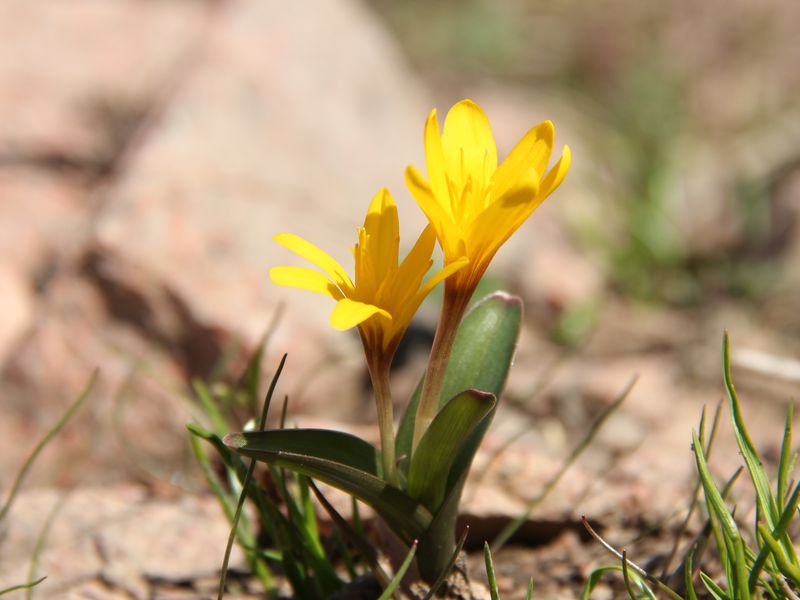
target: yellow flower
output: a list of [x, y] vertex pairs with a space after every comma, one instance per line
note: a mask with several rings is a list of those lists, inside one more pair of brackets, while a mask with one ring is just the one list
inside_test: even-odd
[[424, 137], [428, 180], [413, 166], [406, 168], [406, 181], [410, 191], [435, 230], [444, 253], [446, 266], [466, 255], [469, 264], [446, 280], [441, 315], [418, 405], [412, 447], [414, 451], [435, 416], [441, 401], [441, 392], [448, 361], [458, 328], [471, 296], [498, 249], [561, 182], [569, 169], [571, 155], [568, 146], [552, 169], [547, 170], [554, 143], [554, 128], [550, 120], [535, 126], [520, 141], [499, 167], [496, 146], [487, 117], [481, 108], [471, 100], [462, 100], [453, 106], [446, 116], [443, 132], [440, 131], [435, 108], [426, 121]]
[[554, 143], [554, 125], [548, 120], [532, 128], [520, 141], [502, 164], [498, 166], [496, 146], [487, 117], [479, 105], [470, 100], [462, 100], [451, 108], [445, 119], [444, 131], [440, 134], [435, 108], [429, 115], [425, 129], [427, 181], [413, 165], [406, 169], [406, 181], [411, 193], [433, 226], [444, 252], [446, 265], [466, 255], [470, 264], [446, 281], [446, 290], [471, 294], [500, 246], [513, 234], [548, 195], [558, 187], [569, 169], [571, 156], [569, 147], [565, 146], [561, 157], [551, 170], [547, 169]]
[[285, 232], [273, 237], [279, 243], [317, 266], [322, 272], [302, 267], [278, 266], [270, 270], [271, 280], [276, 284], [297, 287], [324, 294], [338, 301], [330, 317], [331, 326], [342, 331], [358, 325], [367, 354], [374, 353], [390, 359], [399, 341], [424, 298], [441, 281], [467, 264], [466, 258], [459, 257], [423, 284], [423, 278], [432, 265], [431, 257], [437, 236], [431, 227], [427, 226], [406, 258], [398, 266], [399, 238], [399, 225], [397, 208], [389, 192], [384, 188], [377, 193], [370, 204], [363, 227], [358, 229], [358, 241], [352, 250], [355, 258], [355, 283], [350, 279], [342, 266], [328, 254], [298, 236]]

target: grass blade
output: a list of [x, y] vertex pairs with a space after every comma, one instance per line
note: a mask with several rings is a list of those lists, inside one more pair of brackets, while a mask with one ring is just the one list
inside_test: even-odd
[[1, 523], [10, 509], [19, 490], [21, 485], [33, 464], [41, 452], [48, 444], [63, 428], [80, 407], [89, 395], [97, 380], [99, 371], [95, 369], [88, 383], [76, 399], [61, 416], [56, 423], [39, 442], [28, 457], [14, 479], [5, 502], [0, 510], [0, 521]]
[[[232, 527], [228, 539], [221, 569], [220, 580], [218, 594], [218, 600], [222, 600], [224, 593], [227, 576], [227, 571], [233, 544], [238, 527], [238, 523], [247, 494], [247, 489], [251, 479], [255, 466], [256, 460], [251, 460], [243, 482], [241, 491], [233, 519]], [[265, 399], [259, 424], [259, 429], [263, 430], [265, 426], [269, 408], [275, 388], [286, 361], [288, 355], [284, 354], [274, 375]]]
[[[782, 539], [795, 513], [800, 495], [800, 483], [795, 487], [779, 519], [775, 529], [772, 533], [773, 539]], [[749, 581], [750, 590], [754, 590], [760, 576], [764, 565], [772, 552], [771, 547], [766, 543], [760, 550], [750, 570]]]
[[389, 583], [385, 588], [378, 600], [389, 600], [394, 594], [412, 563], [416, 552], [417, 544], [415, 540], [411, 546], [409, 551], [397, 572]]
[[698, 473], [701, 479], [709, 512], [714, 514], [721, 524], [722, 536], [727, 552], [727, 560], [722, 561], [726, 566], [730, 588], [743, 600], [748, 600], [753, 590], [749, 591], [747, 569], [745, 562], [744, 545], [734, 518], [725, 505], [722, 495], [717, 488], [709, 471], [704, 454], [702, 445], [696, 433], [693, 432], [693, 445]]
[[487, 581], [490, 592], [491, 600], [499, 600], [499, 592], [490, 549], [489, 545], [486, 541], [484, 544], [484, 559], [487, 576]]
[[778, 509], [771, 491], [769, 478], [764, 469], [762, 461], [747, 431], [739, 400], [732, 379], [730, 362], [729, 338], [726, 331], [723, 340], [723, 374], [725, 386], [728, 395], [735, 436], [749, 473], [754, 485], [760, 510], [770, 530], [774, 529], [775, 523], [778, 518]]
[[29, 589], [41, 583], [48, 578], [45, 575], [36, 581], [28, 583], [15, 585], [2, 589], [0, 589], [0, 595], [4, 595], [11, 592], [21, 590]]
[[[49, 513], [41, 530], [36, 540], [31, 558], [31, 561], [28, 573], [28, 581], [33, 583], [39, 564], [39, 560], [44, 549], [46, 541], [53, 523], [57, 515], [63, 507], [66, 498], [64, 494], [55, 504]], [[25, 589], [25, 596], [26, 600], [32, 600], [35, 585], [31, 585]]]
[[[674, 600], [683, 600], [678, 594], [662, 581], [634, 563], [630, 561], [597, 533], [591, 525], [586, 517], [582, 515], [581, 520], [584, 527], [591, 536], [619, 560], [626, 562], [627, 566], [633, 570], [636, 575], [649, 582], [657, 586], [659, 590], [665, 592], [668, 596]], [[603, 573], [606, 570], [613, 570], [622, 571], [622, 565], [613, 565], [607, 569], [603, 568]], [[587, 586], [584, 590], [584, 594], [587, 594], [587, 590], [589, 583], [587, 581]], [[595, 580], [592, 589], [598, 583]], [[588, 594], [581, 598], [588, 598]]]
[[627, 397], [633, 388], [639, 376], [631, 379], [612, 404], [605, 409], [596, 419], [586, 434], [573, 449], [559, 470], [543, 487], [541, 492], [527, 503], [523, 512], [504, 528], [495, 538], [492, 543], [491, 548], [495, 552], [499, 550], [524, 523], [536, 506], [542, 502], [556, 486], [564, 475], [581, 454], [591, 443], [607, 419], [617, 410]]
[[687, 600], [698, 600], [694, 586], [693, 567], [692, 565], [694, 553], [691, 549], [687, 554], [683, 563], [684, 573], [684, 585], [687, 596]]
[[794, 403], [790, 402], [787, 411], [778, 469], [777, 496], [778, 503], [782, 506], [786, 499], [791, 474], [792, 460], [793, 453], [791, 449], [792, 445], [792, 425], [794, 410]]

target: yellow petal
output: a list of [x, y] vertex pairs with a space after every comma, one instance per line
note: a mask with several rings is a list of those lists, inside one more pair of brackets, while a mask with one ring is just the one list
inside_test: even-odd
[[339, 301], [333, 311], [330, 317], [330, 324], [336, 329], [341, 330], [345, 330], [358, 325], [375, 315], [380, 315], [391, 321], [392, 317], [388, 312], [373, 305], [360, 302], [345, 298]]
[[571, 151], [569, 147], [565, 145], [562, 156], [541, 182], [539, 194], [542, 196], [542, 200], [555, 190], [563, 180], [569, 170], [571, 163]]
[[346, 272], [335, 259], [311, 243], [296, 235], [288, 233], [282, 233], [274, 236], [274, 240], [284, 246], [291, 251], [311, 262], [323, 270], [347, 295], [353, 292], [353, 285]]
[[544, 175], [549, 161], [554, 141], [554, 127], [551, 121], [545, 121], [528, 131], [514, 148], [492, 177], [493, 188], [492, 192], [495, 197], [502, 195], [513, 186], [518, 178], [526, 173], [532, 168], [536, 170], [540, 177]]
[[367, 236], [368, 247], [366, 251], [371, 258], [375, 271], [372, 275], [377, 282], [384, 281], [397, 266], [399, 242], [399, 224], [397, 207], [387, 188], [382, 188], [373, 198], [368, 210], [364, 225]]
[[317, 271], [301, 267], [281, 266], [270, 268], [270, 277], [272, 282], [278, 285], [294, 287], [311, 291], [323, 294], [338, 300], [343, 298], [343, 295], [337, 286], [326, 277]]
[[434, 228], [439, 239], [443, 243], [447, 238], [452, 237], [455, 226], [452, 215], [449, 209], [442, 206], [434, 195], [430, 186], [424, 179], [418, 169], [410, 165], [405, 172], [405, 178], [407, 186], [411, 194]]
[[514, 186], [505, 193], [502, 198], [496, 200], [490, 205], [467, 226], [468, 256], [474, 261], [470, 269], [480, 269], [479, 263], [490, 260], [499, 248], [513, 234], [538, 206], [544, 198], [538, 191], [538, 174], [532, 169], [517, 179]]
[[406, 256], [397, 271], [393, 288], [401, 292], [412, 292], [418, 288], [425, 274], [432, 264], [431, 257], [436, 242], [436, 233], [432, 226], [428, 224], [422, 232], [411, 250]]
[[436, 109], [432, 109], [426, 122], [424, 134], [424, 142], [426, 158], [426, 166], [429, 184], [433, 194], [440, 203], [449, 209], [450, 204], [449, 197], [449, 189], [445, 167], [445, 161], [442, 146], [442, 141], [437, 116]]
[[461, 257], [446, 266], [435, 275], [428, 280], [418, 293], [421, 297], [423, 299], [431, 292], [436, 285], [456, 272], [462, 269], [468, 265], [470, 261], [467, 257]]
[[446, 117], [442, 137], [442, 145], [447, 171], [451, 179], [457, 182], [459, 189], [464, 187], [471, 178], [473, 189], [484, 189], [497, 167], [497, 152], [489, 121], [481, 107], [471, 100], [466, 99], [459, 102], [452, 107]]

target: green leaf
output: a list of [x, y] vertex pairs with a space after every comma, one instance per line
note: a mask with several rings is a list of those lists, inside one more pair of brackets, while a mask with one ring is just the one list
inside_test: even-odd
[[[453, 346], [442, 390], [442, 404], [468, 388], [490, 393], [499, 398], [505, 383], [519, 335], [522, 315], [522, 303], [519, 298], [502, 292], [497, 292], [488, 296], [475, 305], [465, 317], [460, 326]], [[399, 426], [397, 438], [397, 457], [410, 457], [414, 424], [421, 388], [421, 381], [410, 401]], [[474, 431], [470, 443], [476, 449], [491, 420], [491, 415], [487, 415], [486, 421]], [[466, 447], [460, 463], [470, 462], [475, 452]], [[409, 464], [405, 461], [400, 464], [407, 471]], [[457, 479], [458, 475], [454, 470], [453, 476]]]
[[4, 595], [14, 591], [30, 589], [44, 581], [48, 577], [44, 576], [39, 579], [35, 581], [29, 583], [14, 585], [1, 589], [0, 590], [0, 595]]
[[[435, 578], [430, 568], [431, 564], [420, 556], [417, 561], [420, 573], [424, 581], [430, 583], [430, 588], [423, 598], [423, 600], [429, 600], [435, 596], [438, 596], [440, 589], [453, 569], [465, 542], [470, 528], [467, 525], [458, 542], [450, 552], [449, 557], [443, 568], [438, 570]], [[444, 557], [447, 557], [447, 553], [443, 552]]]
[[[38, 456], [49, 443], [63, 428], [69, 421], [89, 396], [98, 378], [99, 371], [95, 369], [87, 384], [79, 395], [69, 406], [52, 427], [36, 445], [17, 473], [4, 502], [0, 509], [0, 524], [11, 508], [22, 484]], [[27, 585], [31, 588], [33, 584]]]
[[409, 467], [407, 491], [409, 495], [420, 500], [432, 513], [436, 513], [445, 497], [447, 491], [448, 475], [457, 453], [473, 430], [494, 407], [497, 402], [492, 394], [474, 390], [468, 390], [453, 397], [439, 412], [422, 438]]
[[706, 588], [711, 595], [717, 600], [728, 600], [728, 597], [719, 585], [718, 585], [707, 575], [701, 571], [700, 573], [700, 577]]
[[779, 543], [771, 534], [767, 527], [762, 524], [758, 524], [758, 530], [764, 542], [770, 549], [781, 572], [786, 578], [794, 583], [800, 582], [800, 569], [789, 561], [786, 557]]
[[499, 600], [499, 592], [490, 549], [488, 542], [484, 542], [484, 559], [487, 578], [487, 583], [489, 588], [491, 600]]
[[451, 486], [444, 501], [440, 506], [423, 537], [420, 539], [420, 543], [417, 560], [422, 578], [426, 581], [430, 581], [439, 577], [439, 575], [447, 569], [450, 562], [448, 558], [455, 544], [455, 530], [461, 493], [467, 474], [463, 473], [461, 478]]
[[698, 600], [698, 598], [694, 587], [693, 572], [693, 565], [692, 565], [694, 554], [694, 549], [690, 549], [685, 557], [683, 566], [684, 576], [684, 585], [686, 589], [687, 596], [687, 600]]
[[[800, 484], [797, 484], [794, 488], [782, 513], [775, 528], [771, 534], [774, 539], [782, 540], [786, 537], [786, 532], [797, 508], [798, 500], [800, 496]], [[754, 589], [760, 576], [762, 568], [772, 552], [772, 547], [765, 543], [761, 548], [750, 569], [749, 582], [750, 589]], [[796, 564], [794, 560], [796, 556], [793, 551], [793, 547], [790, 539], [787, 540], [791, 549], [790, 560]]]
[[737, 442], [756, 490], [757, 498], [760, 511], [770, 529], [774, 529], [776, 521], [779, 517], [779, 512], [774, 498], [771, 491], [769, 477], [765, 471], [762, 461], [747, 431], [741, 409], [739, 400], [732, 381], [730, 362], [729, 339], [726, 331], [723, 340], [723, 373], [725, 385], [729, 399], [734, 431], [736, 436]]
[[581, 595], [581, 600], [589, 600], [592, 592], [599, 583], [603, 575], [608, 572], [617, 571], [621, 573], [622, 569], [621, 565], [608, 565], [594, 569], [589, 575]]
[[790, 401], [787, 411], [778, 469], [778, 483], [777, 498], [778, 506], [782, 507], [786, 499], [787, 492], [791, 475], [792, 461], [792, 425], [794, 410], [794, 403]]
[[402, 491], [390, 485], [380, 477], [380, 461], [377, 450], [365, 441], [352, 435], [336, 431], [317, 429], [293, 429], [235, 433], [224, 437], [225, 444], [240, 454], [317, 479], [342, 490], [360, 499], [372, 507], [407, 544], [421, 537], [432, 520], [432, 515], [422, 504]]
[[281, 429], [235, 433], [227, 435], [223, 440], [226, 446], [241, 454], [248, 456], [262, 452], [264, 457], [271, 457], [271, 453], [284, 453], [288, 455], [304, 455], [320, 457], [334, 463], [339, 463], [375, 476], [380, 477], [380, 462], [377, 451], [371, 444], [351, 434], [332, 430], [320, 429], [301, 429]]
[[403, 562], [395, 575], [386, 587], [378, 600], [389, 600], [397, 589], [402, 581], [412, 562], [417, 548], [417, 542], [415, 541], [412, 545]]
[[734, 596], [745, 600], [749, 599], [748, 577], [744, 554], [744, 544], [734, 519], [724, 503], [723, 497], [714, 482], [705, 459], [702, 445], [696, 433], [693, 431], [693, 446], [698, 472], [704, 492], [709, 511], [718, 517], [725, 543], [728, 547], [726, 569], [729, 570], [728, 577], [730, 587]]

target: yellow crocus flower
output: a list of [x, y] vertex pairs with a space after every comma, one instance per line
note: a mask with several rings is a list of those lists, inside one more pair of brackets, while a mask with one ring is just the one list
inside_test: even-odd
[[352, 250], [355, 258], [355, 281], [350, 279], [345, 269], [332, 257], [314, 245], [294, 234], [282, 233], [273, 237], [277, 242], [317, 266], [322, 272], [303, 267], [285, 266], [273, 267], [270, 271], [271, 280], [276, 284], [296, 287], [324, 294], [338, 301], [329, 320], [335, 329], [344, 330], [357, 326], [361, 337], [376, 397], [385, 478], [392, 483], [398, 483], [394, 453], [393, 409], [389, 384], [390, 363], [401, 338], [424, 298], [440, 282], [466, 265], [468, 261], [463, 257], [454, 260], [423, 284], [423, 279], [433, 263], [431, 257], [436, 241], [436, 233], [430, 225], [425, 228], [404, 260], [398, 265], [399, 243], [399, 224], [397, 208], [389, 192], [384, 188], [377, 193], [371, 202], [363, 226], [358, 229], [358, 241]]
[[435, 230], [448, 265], [466, 256], [470, 264], [446, 280], [441, 316], [435, 337], [416, 415], [413, 443], [414, 449], [437, 412], [447, 363], [459, 324], [475, 289], [497, 251], [543, 201], [559, 186], [569, 169], [571, 158], [570, 148], [565, 146], [562, 155], [551, 169], [547, 170], [554, 144], [554, 125], [548, 120], [530, 129], [500, 165], [489, 121], [481, 107], [471, 100], [465, 98], [448, 111], [441, 133], [435, 108], [428, 116], [424, 134], [427, 180], [414, 165], [406, 168], [406, 180], [409, 190]]
[[426, 122], [424, 138], [426, 155], [427, 181], [414, 165], [406, 169], [406, 181], [412, 195], [433, 226], [444, 252], [446, 265], [466, 255], [470, 267], [461, 270], [446, 282], [446, 287], [470, 296], [498, 249], [563, 180], [570, 166], [571, 153], [567, 145], [553, 169], [547, 170], [554, 143], [554, 125], [548, 120], [530, 129], [499, 167], [495, 143], [488, 119], [480, 106], [467, 98], [459, 102], [450, 109], [445, 119], [444, 130], [440, 133], [436, 110], [432, 110]]
[[350, 279], [345, 269], [327, 253], [300, 237], [289, 233], [281, 233], [274, 236], [275, 241], [317, 266], [322, 272], [302, 267], [284, 266], [273, 267], [270, 271], [271, 280], [276, 284], [296, 287], [324, 294], [338, 301], [330, 317], [330, 324], [339, 331], [358, 326], [368, 354], [390, 358], [422, 301], [435, 286], [467, 263], [466, 259], [459, 257], [423, 284], [423, 279], [433, 263], [431, 257], [437, 236], [430, 225], [422, 232], [413, 248], [398, 266], [398, 258], [400, 237], [397, 207], [388, 190], [384, 188], [379, 191], [371, 201], [363, 226], [358, 229], [358, 241], [352, 249], [355, 260], [355, 283]]

